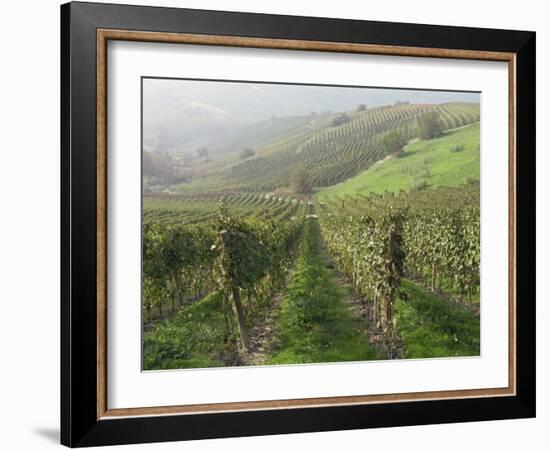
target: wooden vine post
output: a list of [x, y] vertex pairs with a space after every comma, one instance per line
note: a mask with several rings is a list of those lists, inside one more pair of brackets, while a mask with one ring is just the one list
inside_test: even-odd
[[238, 280], [235, 273], [231, 268], [231, 244], [229, 241], [230, 237], [226, 229], [220, 231], [221, 253], [223, 258], [226, 262], [224, 270], [226, 288], [232, 298], [235, 309], [241, 345], [243, 349], [247, 351], [249, 348], [249, 340], [247, 326], [242, 302], [240, 289]]

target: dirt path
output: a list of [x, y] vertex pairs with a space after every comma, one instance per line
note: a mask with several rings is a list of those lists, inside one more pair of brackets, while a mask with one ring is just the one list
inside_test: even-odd
[[346, 303], [351, 314], [359, 319], [361, 326], [361, 332], [368, 337], [369, 341], [377, 350], [382, 355], [386, 355], [386, 359], [402, 358], [405, 353], [405, 348], [404, 344], [400, 338], [396, 336], [396, 341], [391, 356], [388, 349], [384, 334], [375, 322], [372, 310], [372, 306], [367, 303], [365, 299], [355, 292], [348, 277], [336, 268], [337, 274], [337, 279], [341, 286], [347, 289], [349, 293], [346, 299]]
[[385, 340], [383, 331], [378, 326], [375, 321], [372, 305], [354, 290], [351, 281], [348, 276], [339, 270], [337, 265], [328, 252], [323, 240], [323, 252], [327, 267], [334, 271], [336, 281], [348, 294], [345, 299], [345, 301], [352, 316], [358, 318], [359, 327], [359, 331], [365, 336], [380, 355], [385, 355], [386, 359], [399, 358], [404, 354], [404, 345], [401, 339], [397, 338], [397, 344], [391, 355]]
[[284, 298], [284, 292], [279, 292], [273, 296], [267, 313], [264, 320], [254, 325], [250, 332], [249, 341], [250, 339], [250, 347], [247, 353], [241, 353], [240, 357], [242, 365], [260, 365], [264, 364], [268, 356], [269, 346], [273, 339], [275, 332], [275, 327], [274, 322], [281, 303]]

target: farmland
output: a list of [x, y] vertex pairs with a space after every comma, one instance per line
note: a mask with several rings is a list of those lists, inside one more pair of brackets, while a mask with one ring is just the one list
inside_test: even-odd
[[[292, 118], [296, 125], [288, 134], [272, 133], [271, 140], [258, 143], [258, 139], [243, 139], [236, 148], [240, 149], [250, 147], [255, 149], [255, 156], [243, 161], [238, 158], [238, 153], [213, 161], [198, 168], [198, 179], [190, 183], [181, 184], [173, 188], [177, 192], [270, 192], [288, 184], [292, 169], [299, 166], [311, 174], [313, 184], [318, 187], [330, 186], [355, 176], [385, 157], [393, 153], [395, 149], [385, 145], [385, 138], [390, 133], [398, 132], [407, 140], [414, 138], [417, 131], [417, 119], [424, 113], [431, 111], [438, 113], [444, 129], [451, 129], [479, 121], [479, 105], [455, 103], [440, 105], [396, 105], [372, 108], [365, 111], [310, 117], [306, 123], [303, 117]], [[279, 130], [281, 118], [272, 123]], [[262, 132], [263, 137], [268, 133]]]
[[[143, 186], [143, 264], [142, 301], [144, 370], [250, 365], [266, 365], [479, 355], [480, 266], [479, 165], [479, 103], [453, 102], [437, 104], [403, 103], [344, 112], [268, 119], [216, 144], [182, 169], [183, 176], [169, 182], [148, 177]], [[426, 136], [423, 123], [437, 123], [437, 131]]]
[[[433, 188], [456, 185], [470, 181], [479, 180], [480, 155], [479, 148], [479, 122], [464, 127], [446, 132], [443, 137], [432, 140], [423, 140], [415, 141], [405, 147], [404, 151], [399, 157], [391, 156], [385, 161], [374, 165], [359, 175], [344, 182], [318, 192], [320, 198], [366, 195], [371, 193], [380, 194], [387, 192], [397, 193], [401, 190], [409, 190], [416, 185], [424, 182]], [[453, 153], [449, 149], [463, 147], [461, 150]]]

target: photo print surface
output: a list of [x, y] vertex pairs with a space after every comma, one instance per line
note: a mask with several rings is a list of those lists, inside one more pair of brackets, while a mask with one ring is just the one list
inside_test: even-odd
[[158, 78], [142, 78], [142, 369], [153, 370], [480, 356], [480, 92], [473, 92]]

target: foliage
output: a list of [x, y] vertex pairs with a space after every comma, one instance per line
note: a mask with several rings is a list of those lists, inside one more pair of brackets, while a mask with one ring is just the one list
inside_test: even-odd
[[391, 131], [383, 135], [381, 139], [381, 144], [386, 154], [391, 154], [398, 153], [402, 151], [407, 142], [407, 138], [404, 134], [399, 131]]
[[452, 153], [456, 153], [460, 152], [464, 150], [464, 145], [462, 144], [458, 145], [458, 144], [454, 145], [448, 150]]
[[345, 306], [344, 299], [347, 294], [334, 280], [334, 276], [325, 266], [319, 240], [320, 240], [318, 225], [315, 219], [308, 219], [305, 226], [304, 239], [300, 247], [300, 255], [285, 298], [276, 322], [277, 337], [273, 347], [273, 354], [268, 363], [275, 364], [326, 362], [368, 360], [377, 358], [376, 353], [368, 343], [368, 339], [359, 333], [357, 324]]
[[201, 158], [205, 159], [208, 158], [209, 154], [209, 149], [205, 147], [201, 147], [196, 150], [197, 154], [198, 157]]
[[252, 157], [255, 156], [255, 152], [254, 149], [250, 148], [244, 148], [239, 154], [239, 158], [242, 160], [244, 160]]
[[143, 153], [143, 175], [157, 177], [171, 177], [174, 173], [174, 169], [173, 158], [167, 153], [155, 153], [144, 150]]
[[338, 115], [333, 119], [332, 120], [330, 125], [333, 127], [337, 127], [343, 125], [347, 123], [351, 120], [349, 116], [347, 114], [343, 113]]
[[148, 317], [152, 307], [158, 307], [162, 317], [162, 306], [167, 300], [171, 300], [171, 310], [175, 313], [176, 305], [180, 308], [213, 285], [212, 268], [216, 254], [212, 247], [214, 240], [213, 228], [203, 227], [174, 225], [164, 226], [157, 224], [145, 224], [143, 228], [143, 301], [144, 312]]
[[176, 184], [189, 181], [190, 177], [176, 162], [176, 160], [174, 156], [168, 153], [162, 152], [150, 152], [146, 150], [143, 150], [142, 159], [142, 169], [146, 188], [152, 185], [161, 186]]
[[425, 179], [422, 179], [412, 184], [410, 190], [414, 192], [415, 191], [421, 191], [427, 189], [429, 186]]
[[433, 111], [429, 111], [421, 115], [418, 120], [418, 125], [419, 129], [418, 136], [422, 139], [431, 139], [440, 136], [443, 132], [444, 128], [442, 123], [437, 113]]
[[[381, 244], [371, 237], [373, 227], [372, 223], [386, 211], [401, 211], [401, 226], [402, 246], [405, 256], [404, 263], [405, 272], [423, 281], [433, 290], [442, 290], [448, 295], [467, 303], [479, 297], [480, 265], [480, 228], [479, 187], [474, 184], [434, 190], [412, 191], [408, 193], [377, 195], [347, 201], [347, 207], [342, 208], [340, 200], [323, 202], [321, 222], [330, 250], [335, 254], [343, 270], [351, 276], [355, 283], [367, 281], [372, 284], [370, 262], [373, 258], [365, 247], [365, 242], [372, 242], [377, 249]], [[357, 285], [359, 291], [373, 299], [372, 294]]]
[[[201, 226], [193, 226], [146, 224], [144, 228], [143, 247], [144, 256], [143, 267], [143, 294], [144, 312], [147, 318], [152, 307], [157, 306], [162, 317], [162, 307], [170, 298], [176, 322], [166, 321], [153, 328], [158, 333], [168, 333], [169, 325], [181, 322], [181, 316], [196, 305], [197, 293], [216, 292], [220, 299], [217, 303], [223, 324], [217, 336], [224, 336], [221, 340], [234, 350], [237, 350], [237, 339], [245, 350], [248, 346], [248, 329], [254, 319], [274, 293], [283, 287], [286, 272], [292, 261], [292, 255], [301, 235], [302, 221], [296, 220], [283, 223], [275, 220], [241, 219], [232, 215], [224, 203], [219, 206], [217, 217]], [[169, 352], [173, 350], [158, 347], [166, 341], [158, 338], [155, 348]], [[173, 357], [183, 361], [184, 356]], [[178, 302], [178, 313], [174, 310]]]
[[230, 191], [249, 192], [271, 192], [282, 186], [288, 186], [292, 170], [297, 166], [303, 167], [311, 177], [312, 185], [317, 188], [334, 185], [357, 175], [388, 155], [380, 140], [388, 131], [396, 130], [409, 141], [418, 136], [418, 117], [429, 110], [437, 113], [445, 130], [473, 123], [479, 120], [479, 105], [472, 103], [449, 103], [435, 105], [425, 104], [404, 104], [370, 108], [360, 113], [351, 112], [346, 114], [350, 121], [338, 126], [331, 126], [331, 122], [337, 115], [300, 116], [286, 119], [285, 129], [280, 128], [281, 117], [274, 121], [272, 132], [265, 134], [263, 128], [241, 140], [233, 147], [238, 149], [250, 146], [256, 150], [256, 157], [241, 160], [237, 153], [232, 164], [210, 165], [206, 176], [194, 178], [192, 182], [175, 187], [180, 192]]
[[149, 194], [143, 196], [143, 218], [145, 223], [171, 225], [169, 224], [186, 225], [208, 223], [208, 221], [216, 217], [218, 204], [222, 200], [230, 209], [232, 214], [250, 218], [288, 220], [294, 217], [303, 216], [305, 208], [305, 201], [298, 199], [290, 190], [286, 192], [278, 191], [277, 195], [273, 194], [264, 194], [246, 193], [242, 194], [230, 193], [222, 195], [216, 193], [176, 195], [172, 194]]
[[[290, 282], [275, 322], [276, 335], [268, 364], [364, 360], [378, 358], [361, 329], [360, 319], [351, 315], [346, 305], [347, 288], [340, 287], [329, 264], [326, 249], [374, 314], [375, 329], [392, 349], [404, 343], [407, 357], [479, 355], [479, 318], [462, 304], [474, 307], [479, 295], [479, 124], [441, 134], [442, 130], [464, 126], [479, 119], [478, 104], [414, 105], [402, 104], [357, 110], [361, 113], [318, 115], [284, 125], [284, 134], [271, 133], [265, 141], [242, 141], [228, 163], [207, 162], [208, 150], [196, 153], [205, 160], [199, 168], [206, 174], [176, 196], [170, 191], [144, 196], [143, 265], [144, 369], [158, 369], [213, 366], [236, 363], [247, 352], [249, 330], [265, 316], [274, 294], [282, 291], [290, 277]], [[400, 152], [401, 158], [391, 158], [367, 170], [368, 190], [396, 192], [363, 196], [359, 189], [345, 191], [346, 183], [330, 191], [316, 207], [309, 196], [314, 189], [349, 178], [382, 159]], [[152, 177], [156, 169], [154, 157], [144, 152], [144, 170]], [[401, 152], [407, 142], [424, 132], [439, 137], [411, 143]], [[440, 188], [446, 183], [461, 186]], [[426, 286], [421, 288], [404, 277]]]
[[291, 179], [291, 187], [296, 194], [303, 195], [311, 193], [312, 189], [312, 184], [310, 176], [306, 170], [301, 167], [293, 172]]
[[218, 358], [221, 353], [225, 349], [227, 344], [221, 294], [213, 293], [202, 300], [180, 311], [172, 317], [160, 323], [152, 330], [144, 334], [143, 345], [143, 369], [148, 370], [153, 370], [198, 367], [209, 367], [222, 365]]
[[[423, 181], [431, 188], [437, 188], [445, 186], [456, 186], [464, 183], [467, 176], [478, 180], [480, 176], [480, 155], [479, 151], [480, 129], [479, 122], [466, 127], [448, 132], [436, 139], [415, 141], [408, 144], [400, 158], [390, 158], [373, 166], [359, 175], [333, 187], [321, 191], [316, 195], [321, 199], [337, 196], [355, 196], [362, 194], [376, 193], [380, 194], [385, 191], [397, 193], [402, 190], [410, 190], [412, 186]], [[457, 153], [450, 153], [448, 149], [456, 145], [464, 145], [464, 150]]]
[[321, 223], [324, 237], [329, 251], [337, 262], [341, 270], [350, 277], [354, 289], [364, 297], [373, 300], [374, 322], [384, 331], [391, 349], [395, 337], [394, 333], [393, 310], [404, 268], [404, 254], [402, 230], [405, 212], [401, 209], [391, 207], [386, 209], [371, 210], [368, 215], [359, 215], [355, 216], [328, 214], [323, 214]]

